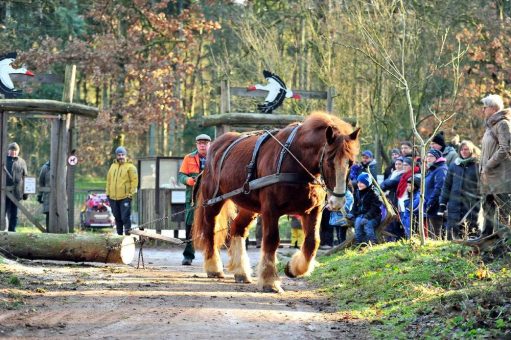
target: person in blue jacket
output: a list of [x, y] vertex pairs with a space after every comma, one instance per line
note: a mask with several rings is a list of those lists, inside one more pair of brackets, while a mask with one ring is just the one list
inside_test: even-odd
[[355, 190], [354, 197], [354, 205], [352, 210], [352, 214], [355, 219], [355, 240], [358, 245], [365, 242], [375, 244], [377, 243], [375, 231], [381, 220], [381, 208], [382, 202], [376, 191], [375, 191], [369, 174], [364, 172], [357, 177], [357, 186], [358, 190]]
[[441, 151], [432, 148], [428, 152], [426, 158], [426, 163], [427, 169], [425, 177], [424, 207], [428, 223], [428, 233], [430, 238], [435, 239], [441, 239], [443, 235], [443, 217], [438, 215], [438, 212], [440, 203], [439, 201], [446, 176], [448, 168], [447, 167], [445, 158], [442, 157]]

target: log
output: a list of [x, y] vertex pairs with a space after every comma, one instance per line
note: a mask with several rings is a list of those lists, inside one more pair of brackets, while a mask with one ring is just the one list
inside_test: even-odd
[[55, 113], [65, 114], [68, 113], [74, 114], [91, 118], [97, 118], [99, 112], [98, 108], [80, 104], [70, 103], [52, 100], [40, 99], [0, 99], [0, 110], [7, 111], [25, 112], [26, 111], [32, 112]]
[[223, 124], [226, 125], [251, 125], [251, 124], [263, 126], [270, 126], [283, 127], [291, 123], [304, 121], [304, 116], [294, 115], [266, 114], [258, 113], [226, 113], [222, 114], [207, 116], [203, 117], [203, 126], [214, 126]]
[[0, 232], [0, 252], [9, 257], [19, 257], [33, 260], [37, 259], [80, 262], [88, 262], [119, 263], [128, 264], [132, 262], [135, 254], [135, 245], [133, 237], [112, 236], [98, 236], [75, 234], [19, 233], [12, 232]]

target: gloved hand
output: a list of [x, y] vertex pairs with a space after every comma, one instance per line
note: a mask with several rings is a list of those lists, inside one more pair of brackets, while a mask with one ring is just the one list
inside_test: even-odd
[[38, 194], [37, 197], [37, 203], [38, 201], [41, 205], [43, 203], [42, 194]]
[[23, 200], [27, 200], [29, 196], [28, 194], [23, 194], [23, 198], [22, 196]]
[[189, 186], [194, 186], [196, 182], [194, 178], [190, 177], [188, 179], [187, 177], [186, 184]]
[[445, 213], [446, 209], [446, 205], [444, 204], [440, 204], [439, 207], [437, 214], [439, 216], [443, 216]]

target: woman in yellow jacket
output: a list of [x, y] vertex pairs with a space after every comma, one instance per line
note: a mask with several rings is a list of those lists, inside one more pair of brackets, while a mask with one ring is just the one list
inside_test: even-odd
[[116, 159], [108, 171], [106, 185], [106, 192], [115, 220], [118, 235], [123, 235], [123, 230], [126, 235], [130, 235], [131, 225], [131, 202], [133, 195], [137, 192], [138, 178], [137, 168], [126, 158], [127, 152], [124, 147], [120, 146], [116, 149]]

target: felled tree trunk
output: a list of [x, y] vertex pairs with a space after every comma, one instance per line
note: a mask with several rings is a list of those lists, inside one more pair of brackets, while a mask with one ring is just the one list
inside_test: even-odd
[[121, 263], [128, 264], [132, 262], [135, 252], [135, 246], [133, 237], [107, 236], [97, 236], [70, 234], [30, 234], [11, 232], [0, 232], [0, 252], [9, 257], [19, 257], [33, 260], [37, 259], [84, 262]]

